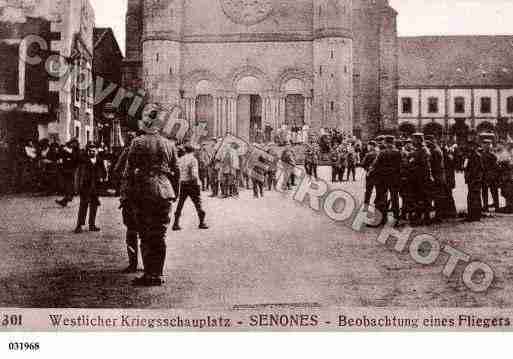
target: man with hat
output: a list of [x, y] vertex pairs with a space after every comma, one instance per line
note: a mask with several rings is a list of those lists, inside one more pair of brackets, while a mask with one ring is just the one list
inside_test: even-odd
[[206, 143], [203, 143], [198, 153], [199, 170], [199, 174], [200, 178], [202, 191], [208, 191], [210, 183], [208, 167], [211, 161], [211, 157], [206, 147]]
[[513, 144], [509, 142], [503, 150], [499, 152], [498, 160], [499, 172], [500, 173], [499, 178], [500, 187], [502, 196], [506, 199], [506, 206], [500, 209], [499, 213], [509, 214], [513, 214]]
[[78, 216], [77, 226], [75, 230], [76, 235], [83, 232], [82, 228], [86, 223], [87, 213], [89, 209], [89, 230], [93, 232], [97, 232], [101, 230], [96, 226], [96, 220], [97, 210], [100, 205], [100, 187], [101, 181], [107, 176], [106, 168], [104, 162], [99, 158], [97, 149], [93, 144], [89, 144], [86, 148], [86, 156], [87, 156], [79, 166], [79, 173], [78, 177], [80, 201]]
[[195, 151], [197, 151], [197, 145], [189, 143], [184, 146], [185, 154], [179, 159], [178, 163], [180, 175], [180, 190], [179, 197], [174, 219], [173, 231], [181, 231], [180, 220], [185, 201], [190, 197], [196, 209], [200, 224], [199, 225], [199, 229], [209, 229], [205, 222], [206, 214], [202, 207], [201, 200], [201, 192], [199, 174], [199, 163], [195, 156]]
[[499, 192], [499, 178], [498, 157], [493, 151], [493, 141], [490, 139], [483, 139], [483, 152], [481, 153], [483, 164], [483, 169], [484, 173], [482, 190], [483, 208], [485, 212], [489, 212], [489, 192], [491, 192], [494, 207], [496, 212], [500, 211]]
[[172, 142], [160, 135], [163, 125], [156, 110], [152, 110], [149, 114], [143, 114], [143, 119], [138, 123], [143, 134], [134, 140], [129, 152], [124, 176], [126, 181], [133, 183], [133, 194], [138, 230], [141, 240], [141, 247], [144, 269], [144, 275], [134, 280], [132, 285], [139, 286], [160, 286], [163, 282], [163, 271], [166, 255], [166, 245], [165, 238], [170, 219], [171, 202], [176, 199], [171, 180], [178, 171], [176, 164], [177, 160], [176, 149]]
[[434, 220], [439, 223], [444, 219], [445, 219], [448, 205], [448, 200], [447, 196], [448, 192], [447, 188], [446, 169], [443, 152], [434, 137], [433, 137], [426, 141], [426, 144], [431, 154], [430, 159], [431, 172], [434, 180], [430, 192], [434, 204], [435, 212], [435, 216]]
[[375, 180], [370, 171], [372, 165], [375, 161], [378, 155], [377, 147], [377, 143], [374, 141], [370, 141], [367, 145], [367, 152], [362, 162], [362, 167], [366, 172], [366, 184], [364, 200], [365, 208], [369, 207], [371, 199], [375, 186]]
[[414, 209], [417, 222], [416, 224], [427, 224], [431, 223], [431, 211], [429, 191], [428, 190], [433, 182], [430, 163], [430, 153], [424, 142], [424, 134], [420, 133], [416, 133], [412, 135], [414, 150], [411, 156], [410, 162], [411, 174], [411, 184], [414, 191]]
[[467, 163], [465, 167], [465, 179], [468, 186], [468, 195], [467, 199], [468, 213], [467, 222], [476, 222], [481, 220], [482, 214], [482, 207], [481, 196], [484, 174], [484, 168], [481, 155], [478, 150], [480, 145], [473, 139], [468, 142], [469, 152], [467, 156]]
[[383, 216], [381, 225], [385, 225], [388, 220], [388, 193], [390, 193], [393, 214], [396, 221], [397, 226], [400, 218], [399, 199], [399, 193], [400, 173], [402, 157], [400, 152], [395, 146], [395, 140], [394, 136], [385, 136], [385, 149], [378, 154], [376, 159], [372, 166], [370, 171], [371, 175], [375, 177], [376, 183], [376, 199], [375, 203], [376, 209], [380, 211], [381, 215]]

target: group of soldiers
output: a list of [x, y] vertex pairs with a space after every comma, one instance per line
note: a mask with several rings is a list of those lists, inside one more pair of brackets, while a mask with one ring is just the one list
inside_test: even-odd
[[[466, 220], [470, 222], [480, 221], [493, 205], [496, 213], [513, 213], [513, 168], [512, 153], [513, 145], [509, 144], [494, 146], [494, 142], [491, 138], [471, 139], [463, 146], [451, 146], [437, 141], [434, 137], [416, 133], [410, 139], [397, 141], [393, 136], [386, 136], [380, 142], [372, 141], [368, 144], [368, 151], [361, 165], [366, 171], [365, 205], [369, 206], [374, 189], [376, 192], [375, 207], [382, 215], [381, 226], [388, 222], [388, 213], [392, 211], [397, 226], [401, 221], [409, 221], [414, 225], [426, 225], [440, 222], [458, 216], [452, 191], [456, 188], [456, 171], [464, 170], [468, 193]], [[506, 199], [506, 206], [501, 208], [499, 192]], [[492, 195], [493, 204], [489, 204], [489, 191]]]
[[[213, 139], [213, 145], [209, 151], [206, 144], [202, 145], [201, 150], [196, 154], [199, 161], [200, 175], [203, 191], [211, 191], [210, 198], [238, 198], [240, 194], [240, 189], [252, 190], [255, 198], [264, 198], [265, 190], [271, 191], [276, 189], [277, 182], [276, 173], [276, 168], [269, 166], [267, 170], [257, 167], [247, 165], [249, 157], [241, 151], [239, 143], [234, 142], [229, 144], [228, 148], [219, 148], [222, 144], [221, 139]], [[292, 166], [296, 165], [295, 153], [291, 146], [287, 146], [281, 153], [280, 157], [283, 162]], [[278, 154], [273, 146], [261, 146], [262, 148], [270, 158], [278, 158]], [[296, 183], [293, 174], [286, 184], [286, 189], [291, 189]], [[250, 169], [256, 172], [255, 174], [250, 173]], [[265, 158], [260, 160], [265, 163]]]
[[[264, 196], [264, 188], [271, 190], [276, 189], [276, 168], [266, 171], [261, 167], [258, 173], [249, 174], [244, 162], [248, 160], [242, 153], [237, 142], [215, 141], [212, 149], [203, 144], [200, 148], [190, 143], [177, 148], [173, 142], [163, 137], [154, 123], [156, 114], [151, 114], [140, 124], [141, 130], [139, 136], [130, 138], [114, 170], [120, 180], [121, 209], [127, 230], [127, 245], [129, 265], [125, 273], [136, 273], [138, 265], [138, 242], [139, 238], [145, 274], [132, 283], [137, 286], [161, 286], [166, 253], [165, 237], [170, 220], [172, 203], [178, 201], [172, 228], [175, 232], [181, 230], [180, 221], [185, 201], [190, 198], [195, 206], [199, 221], [199, 229], [209, 229], [205, 222], [206, 216], [201, 203], [201, 192], [211, 190], [211, 197], [238, 197], [240, 187], [250, 188], [251, 180], [256, 199]], [[434, 138], [418, 133], [406, 140], [397, 140], [392, 136], [387, 136], [378, 141], [369, 141], [364, 159], [360, 163], [357, 151], [351, 146], [339, 146], [330, 155], [334, 174], [333, 183], [343, 179], [345, 169], [355, 179], [356, 166], [360, 164], [366, 172], [365, 204], [369, 206], [374, 191], [376, 191], [375, 208], [383, 215], [379, 226], [388, 223], [388, 213], [392, 212], [397, 225], [403, 220], [422, 225], [438, 222], [457, 216], [453, 192], [456, 186], [456, 170], [463, 169], [468, 187], [468, 221], [480, 221], [483, 213], [489, 210], [489, 191], [496, 212], [513, 213], [513, 144], [497, 145], [490, 139], [469, 141], [464, 148], [440, 143]], [[317, 178], [317, 168], [319, 164], [319, 150], [312, 141], [305, 149], [305, 167], [307, 174]], [[297, 166], [293, 148], [287, 145], [278, 156], [273, 146], [263, 148], [271, 156], [292, 167]], [[296, 185], [294, 175], [283, 185], [290, 189]], [[92, 148], [90, 166], [92, 172], [97, 163]], [[500, 193], [506, 200], [506, 207], [500, 207]], [[89, 203], [94, 216], [98, 203]], [[85, 214], [81, 213], [79, 225], [85, 224]], [[91, 221], [91, 229], [97, 229]]]

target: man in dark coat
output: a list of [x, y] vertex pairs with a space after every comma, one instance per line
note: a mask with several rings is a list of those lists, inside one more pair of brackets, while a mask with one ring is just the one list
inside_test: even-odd
[[494, 206], [496, 212], [500, 211], [499, 192], [499, 178], [498, 157], [493, 151], [493, 144], [492, 140], [483, 140], [483, 150], [482, 154], [484, 176], [482, 189], [483, 207], [484, 212], [488, 212], [489, 208], [489, 192], [491, 192]]
[[145, 133], [134, 140], [129, 152], [127, 166], [124, 175], [127, 181], [134, 181], [134, 201], [139, 234], [141, 238], [141, 247], [144, 269], [144, 275], [134, 280], [132, 285], [139, 286], [160, 286], [163, 282], [162, 278], [166, 254], [166, 245], [165, 238], [170, 220], [171, 202], [177, 198], [171, 182], [178, 172], [176, 150], [173, 143], [159, 134], [162, 125], [159, 120], [157, 111], [152, 111], [139, 122], [140, 130]]
[[395, 138], [392, 136], [387, 136], [385, 140], [385, 150], [381, 151], [378, 155], [370, 170], [371, 175], [376, 179], [376, 199], [375, 203], [376, 209], [383, 215], [381, 225], [385, 225], [388, 220], [388, 194], [390, 193], [393, 214], [397, 225], [400, 219], [399, 196], [400, 173], [402, 157], [400, 151], [394, 146]]
[[70, 141], [64, 146], [60, 149], [60, 157], [62, 161], [61, 170], [63, 182], [64, 194], [64, 198], [55, 202], [62, 206], [66, 207], [69, 203], [73, 201], [74, 193], [75, 175], [79, 164], [80, 158], [80, 152], [79, 145], [78, 141], [75, 139]]
[[321, 152], [316, 144], [312, 141], [306, 146], [305, 155], [305, 170], [307, 175], [316, 179], [318, 179], [319, 152]]
[[377, 146], [376, 142], [370, 141], [367, 146], [367, 152], [364, 158], [362, 163], [362, 167], [366, 172], [366, 186], [364, 200], [364, 204], [367, 209], [370, 204], [371, 199], [375, 186], [375, 179], [370, 170], [378, 155]]
[[206, 191], [210, 188], [209, 170], [209, 166], [211, 162], [211, 157], [207, 149], [205, 144], [203, 144], [198, 152], [199, 173], [202, 191]]
[[78, 176], [80, 201], [77, 226], [75, 230], [76, 235], [83, 232], [82, 228], [86, 223], [86, 218], [89, 209], [89, 230], [93, 232], [97, 232], [101, 230], [96, 226], [96, 220], [97, 210], [100, 205], [99, 197], [100, 191], [100, 183], [107, 175], [104, 162], [98, 158], [97, 148], [93, 145], [88, 145], [86, 149], [86, 158], [80, 163]]
[[465, 179], [468, 186], [468, 196], [467, 200], [468, 210], [468, 216], [466, 220], [469, 222], [476, 222], [481, 220], [482, 214], [482, 205], [481, 196], [484, 174], [484, 168], [481, 155], [478, 150], [478, 144], [474, 141], [470, 141], [468, 145], [469, 147], [469, 151], [467, 161], [465, 168]]
[[430, 141], [427, 141], [427, 146], [430, 151], [431, 156], [430, 159], [431, 172], [434, 180], [431, 190], [431, 198], [433, 199], [435, 211], [435, 216], [434, 220], [439, 223], [444, 219], [448, 201], [447, 196], [447, 181], [446, 177], [444, 156], [442, 150], [434, 138]]
[[417, 133], [412, 136], [415, 149], [410, 158], [410, 182], [415, 192], [415, 196], [414, 201], [415, 205], [416, 224], [431, 224], [431, 212], [429, 188], [431, 188], [433, 182], [434, 182], [431, 171], [430, 160], [431, 155], [424, 142], [424, 135], [421, 133]]
[[331, 152], [330, 156], [330, 160], [332, 169], [332, 182], [335, 183], [342, 179], [339, 178], [340, 168], [340, 157], [341, 155], [336, 147]]

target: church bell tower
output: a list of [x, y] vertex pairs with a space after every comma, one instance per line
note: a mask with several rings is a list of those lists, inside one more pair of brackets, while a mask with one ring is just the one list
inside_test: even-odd
[[328, 127], [341, 129], [351, 134], [353, 133], [353, 69], [352, 16], [352, 0], [314, 0], [314, 27], [313, 31], [314, 39], [313, 46], [314, 100], [312, 118], [312, 124], [314, 128]]

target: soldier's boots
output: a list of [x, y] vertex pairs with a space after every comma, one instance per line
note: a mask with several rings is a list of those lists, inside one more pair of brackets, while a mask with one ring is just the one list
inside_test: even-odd
[[180, 227], [179, 220], [180, 222], [180, 217], [175, 215], [174, 223], [172, 229], [174, 231], [180, 231], [183, 229]]
[[133, 248], [132, 246], [127, 246], [127, 250], [129, 261], [129, 265], [125, 270], [124, 268], [123, 273], [128, 274], [132, 274], [137, 272], [138, 270], [138, 251], [137, 247]]
[[97, 232], [101, 231], [101, 229], [95, 225], [98, 208], [97, 206], [92, 206], [90, 207], [89, 220], [89, 230], [92, 232]]
[[206, 213], [203, 211], [198, 214], [200, 220], [199, 229], [209, 229], [208, 225], [205, 223]]

